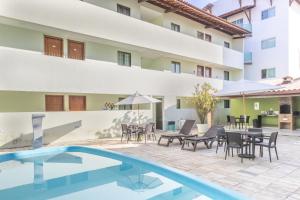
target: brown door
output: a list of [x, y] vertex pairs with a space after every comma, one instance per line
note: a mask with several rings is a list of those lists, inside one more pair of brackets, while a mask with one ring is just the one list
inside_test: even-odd
[[73, 59], [84, 60], [84, 43], [70, 40], [68, 40], [68, 57]]
[[86, 97], [84, 96], [69, 96], [69, 110], [72, 111], [85, 111], [86, 109]]
[[46, 95], [45, 98], [46, 111], [64, 111], [64, 96], [62, 95]]
[[63, 57], [63, 39], [50, 36], [44, 36], [44, 51], [45, 55], [55, 56], [59, 57]]

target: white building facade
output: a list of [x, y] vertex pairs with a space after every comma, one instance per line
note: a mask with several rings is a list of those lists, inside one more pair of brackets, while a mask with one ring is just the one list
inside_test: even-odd
[[[181, 1], [175, 1], [108, 0], [63, 0], [40, 1], [36, 0], [1, 0], [0, 5], [0, 147], [22, 146], [30, 144], [32, 139], [31, 114], [43, 112], [46, 116], [44, 120], [45, 143], [68, 140], [77, 140], [113, 137], [120, 134], [120, 123], [133, 123], [137, 121], [137, 107], [126, 106], [110, 107], [115, 103], [136, 91], [161, 99], [162, 103], [156, 105], [142, 106], [141, 121], [155, 121], [158, 129], [166, 129], [169, 121], [177, 122], [181, 119], [197, 118], [193, 108], [184, 98], [192, 96], [195, 85], [207, 82], [217, 89], [221, 89], [224, 81], [242, 79], [244, 71], [244, 35], [249, 34], [246, 30], [207, 13]], [[221, 115], [218, 120], [226, 120]], [[186, 15], [190, 10], [192, 14]]]
[[251, 29], [252, 33], [250, 37], [245, 38], [245, 78], [252, 80], [270, 79], [277, 78], [282, 78], [286, 76], [290, 76], [295, 78], [300, 76], [300, 23], [300, 1], [296, 0], [219, 0], [212, 5], [212, 13], [225, 19], [230, 22], [235, 23], [243, 27]]

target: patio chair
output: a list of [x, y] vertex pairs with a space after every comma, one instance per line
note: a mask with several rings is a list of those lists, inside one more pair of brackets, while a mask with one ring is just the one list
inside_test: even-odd
[[272, 162], [271, 153], [271, 149], [274, 148], [275, 150], [276, 156], [278, 161], [279, 159], [277, 151], [277, 140], [278, 132], [273, 132], [270, 137], [264, 137], [269, 139], [267, 140], [269, 141], [265, 142], [263, 140], [263, 142], [256, 144], [260, 146], [260, 156], [263, 157], [263, 149], [264, 147], [268, 148], [269, 154], [269, 158], [271, 163]]
[[229, 128], [231, 124], [230, 121], [230, 115], [227, 115], [226, 118], [226, 123]]
[[151, 132], [150, 136], [151, 136], [153, 141], [156, 141], [156, 123], [152, 122], [148, 124], [150, 124], [151, 125], [150, 134]]
[[148, 123], [150, 124], [146, 124], [144, 128], [140, 129], [139, 134], [138, 132], [139, 136], [139, 137], [143, 135], [144, 136], [144, 140], [146, 144], [147, 138], [148, 136], [152, 134], [152, 124]]
[[261, 137], [256, 137], [255, 139], [255, 143], [259, 143], [263, 142], [264, 136], [262, 132], [263, 132], [262, 128], [249, 128], [248, 131], [250, 132], [261, 133]]
[[122, 141], [124, 136], [127, 137], [127, 142], [130, 140], [132, 132], [130, 128], [129, 128], [127, 124], [121, 124], [121, 129], [122, 133], [121, 138], [121, 143]]
[[[182, 127], [179, 132], [180, 133], [167, 133], [161, 134], [161, 135], [158, 141], [158, 145], [170, 146], [168, 145], [173, 142], [174, 138], [175, 139], [179, 140], [180, 144], [182, 144], [184, 138], [193, 137], [197, 135], [194, 135], [190, 134], [193, 127], [196, 121], [197, 120], [185, 120], [185, 121]], [[162, 144], [161, 141], [163, 139], [167, 139], [167, 143], [166, 144]]]
[[232, 125], [235, 129], [237, 125], [237, 123], [236, 118], [234, 116], [230, 116], [230, 127], [228, 128], [232, 128]]
[[[192, 150], [188, 148], [185, 148], [185, 145], [189, 145], [191, 143], [193, 147], [193, 151], [196, 151], [197, 144], [203, 142], [208, 149], [210, 149], [211, 148], [214, 141], [216, 141], [216, 139], [219, 129], [224, 129], [222, 125], [222, 127], [218, 126], [213, 126], [202, 136], [195, 137], [185, 138], [182, 145], [182, 150]], [[225, 130], [224, 131], [225, 133]]]
[[216, 154], [218, 151], [219, 147], [224, 146], [224, 150], [225, 152], [226, 144], [226, 133], [224, 128], [220, 128], [219, 130], [218, 128], [217, 135], [217, 141]]
[[[232, 152], [232, 157], [233, 155], [233, 149], [236, 149], [238, 153], [240, 150], [242, 155], [244, 151], [244, 147], [245, 147], [247, 152], [247, 148], [249, 145], [249, 143], [244, 141], [242, 135], [240, 133], [232, 132], [228, 132], [226, 133], [227, 141], [225, 155], [225, 160], [227, 159], [227, 155], [229, 155], [230, 151], [231, 148]], [[241, 157], [241, 161], [243, 164], [243, 158], [244, 157], [240, 156]]]

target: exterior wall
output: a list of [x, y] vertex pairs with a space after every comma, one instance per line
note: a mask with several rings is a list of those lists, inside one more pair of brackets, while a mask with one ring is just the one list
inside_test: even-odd
[[[272, 0], [273, 4], [271, 7], [269, 0], [260, 0], [256, 2], [256, 7], [252, 8], [251, 11], [252, 36], [245, 39], [245, 45], [244, 52], [252, 52], [252, 64], [245, 65], [245, 78], [252, 80], [261, 80], [261, 70], [268, 68], [276, 68], [276, 78], [280, 78], [287, 76], [297, 77], [300, 75], [299, 62], [299, 53], [297, 53], [299, 46], [299, 38], [295, 35], [299, 35], [297, 24], [299, 20], [296, 13], [299, 13], [298, 4], [294, 2], [292, 7], [289, 7], [289, 1]], [[228, 1], [220, 0], [214, 3], [213, 13], [219, 15], [239, 8], [239, 4], [238, 1], [232, 0]], [[262, 50], [261, 47], [261, 40], [276, 37], [276, 47]], [[276, 12], [275, 16], [261, 21], [261, 11], [275, 6]], [[240, 13], [227, 18], [227, 20], [231, 22], [241, 18], [243, 18], [244, 23], [249, 23], [245, 13]], [[253, 5], [253, 0], [242, 0], [242, 6]]]
[[[50, 1], [42, 3], [36, 0], [30, 0], [25, 3], [19, 0], [15, 1], [3, 0], [0, 6], [0, 15], [4, 16], [0, 20], [6, 23], [11, 23], [29, 27], [40, 31], [45, 30], [49, 31], [49, 27], [54, 27], [60, 30], [60, 32], [65, 31], [67, 35], [71, 35], [75, 33], [91, 40], [102, 42], [110, 43], [114, 42], [127, 47], [139, 49], [141, 51], [145, 51], [150, 49], [166, 56], [180, 57], [184, 59], [190, 59], [236, 69], [243, 70], [243, 64], [242, 60], [243, 56], [241, 52], [230, 49], [224, 49], [222, 46], [211, 43], [180, 33], [130, 17], [125, 16], [110, 10], [92, 5], [84, 2], [72, 0], [67, 0], [62, 2], [58, 0]], [[230, 51], [233, 56], [230, 62], [224, 60], [224, 51]], [[35, 10], [43, 10], [43, 13], [39, 12], [35, 12]], [[85, 15], [76, 15], [78, 14], [84, 11]], [[26, 21], [22, 23], [17, 20]], [[106, 19], [110, 19], [109, 24]], [[16, 21], [11, 22], [12, 18]], [[56, 15], [52, 15], [55, 11]], [[49, 18], [50, 14], [53, 17]], [[6, 19], [11, 17], [11, 20]], [[39, 24], [44, 26], [36, 25]]]
[[[275, 97], [271, 98], [247, 98], [246, 101], [246, 115], [250, 115], [250, 124], [252, 124], [252, 120], [257, 118], [257, 115], [260, 115], [262, 111], [267, 111], [271, 109], [274, 111], [279, 111], [279, 98]], [[243, 103], [241, 98], [237, 98], [239, 99], [231, 99], [231, 102], [230, 115], [235, 116], [239, 116], [243, 114]], [[278, 127], [278, 117], [263, 117], [263, 126], [270, 127]], [[294, 98], [294, 102], [293, 107], [294, 105], [294, 111], [299, 111], [300, 109], [300, 97], [292, 97]], [[300, 119], [298, 116], [296, 119], [296, 128], [300, 129]], [[260, 109], [258, 110], [254, 110], [254, 103], [259, 101], [259, 105]]]
[[[48, 144], [61, 143], [65, 141], [71, 142], [76, 141], [99, 139], [120, 136], [120, 131], [121, 123], [136, 123], [137, 115], [137, 111], [85, 111], [83, 112], [48, 112], [44, 113], [46, 116], [43, 121], [44, 137], [44, 144]], [[21, 112], [5, 113], [1, 112], [0, 115], [0, 148], [9, 148], [16, 147], [31, 146], [33, 137], [32, 132], [32, 112]], [[148, 110], [140, 110], [141, 123], [152, 121], [152, 111]]]
[[289, 73], [294, 77], [300, 77], [300, 28], [299, 24], [300, 20], [300, 5], [295, 2], [294, 2], [290, 8], [289, 9], [289, 24], [288, 22], [289, 28], [288, 27], [289, 32], [288, 37], [289, 51], [288, 49], [289, 55]]

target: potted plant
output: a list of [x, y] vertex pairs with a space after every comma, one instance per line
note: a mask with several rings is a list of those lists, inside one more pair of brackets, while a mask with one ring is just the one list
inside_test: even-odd
[[199, 118], [200, 124], [197, 124], [198, 131], [199, 133], [203, 133], [207, 131], [208, 130], [207, 115], [211, 112], [213, 112], [216, 106], [217, 102], [217, 98], [212, 94], [218, 91], [214, 88], [208, 83], [203, 83], [205, 84], [195, 86], [195, 91], [192, 98], [192, 101], [195, 107], [196, 111], [197, 114]]

